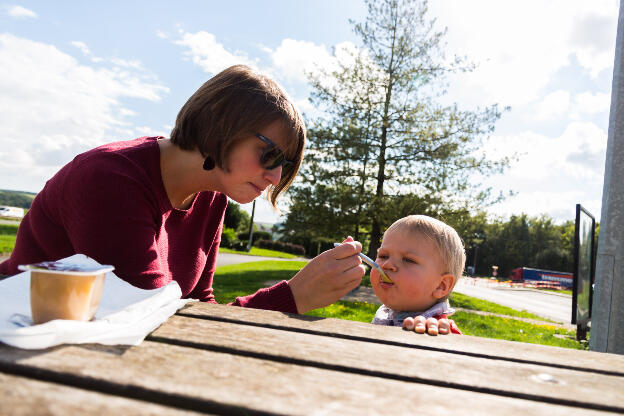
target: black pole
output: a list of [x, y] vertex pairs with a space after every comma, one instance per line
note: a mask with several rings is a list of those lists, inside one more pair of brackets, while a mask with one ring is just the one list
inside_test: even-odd
[[252, 208], [252, 212], [250, 220], [249, 235], [249, 244], [248, 242], [247, 252], [251, 251], [253, 239], [253, 224], [255, 209], [256, 200], [254, 200], [253, 203]]

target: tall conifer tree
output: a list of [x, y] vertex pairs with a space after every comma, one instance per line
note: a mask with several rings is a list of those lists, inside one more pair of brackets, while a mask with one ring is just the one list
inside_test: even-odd
[[488, 160], [481, 149], [481, 140], [492, 131], [500, 113], [496, 105], [474, 111], [460, 110], [457, 105], [445, 106], [436, 102], [445, 89], [444, 76], [450, 72], [472, 70], [460, 57], [447, 60], [443, 51], [444, 32], [434, 30], [434, 21], [426, 19], [427, 2], [423, 0], [367, 0], [368, 14], [363, 23], [351, 22], [363, 45], [356, 49], [341, 48], [334, 51], [337, 65], [333, 70], [322, 70], [311, 76], [313, 90], [311, 101], [323, 115], [311, 121], [309, 131], [309, 143], [299, 181], [290, 192], [292, 203], [286, 224], [287, 229], [298, 231], [312, 238], [336, 239], [348, 235], [369, 243], [368, 255], [375, 256], [384, 229], [399, 216], [420, 213], [438, 216], [481, 205], [491, 199], [488, 190], [469, 180], [473, 173], [486, 173], [502, 169], [508, 160]]

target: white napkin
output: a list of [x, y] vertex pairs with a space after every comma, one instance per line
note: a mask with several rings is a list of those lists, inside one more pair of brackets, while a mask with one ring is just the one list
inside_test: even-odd
[[[99, 343], [109, 345], [138, 345], [151, 332], [192, 299], [181, 299], [181, 289], [175, 281], [159, 289], [147, 290], [136, 288], [118, 277], [112, 272], [107, 273], [100, 304], [93, 321], [54, 320], [38, 325], [32, 325], [30, 306], [30, 270], [0, 281], [0, 342], [20, 348], [29, 349], [42, 349], [61, 344]], [[73, 263], [97, 263], [89, 257], [78, 254], [62, 260]]]

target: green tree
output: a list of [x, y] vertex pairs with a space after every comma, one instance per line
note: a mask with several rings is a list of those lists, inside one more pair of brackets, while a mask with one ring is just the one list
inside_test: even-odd
[[0, 190], [0, 205], [7, 206], [19, 207], [29, 209], [34, 198], [35, 198], [36, 194], [27, 192], [20, 191]]
[[250, 215], [245, 211], [241, 209], [239, 204], [230, 200], [229, 201], [226, 210], [224, 220], [224, 227], [230, 228], [236, 231], [243, 231], [248, 229], [250, 220]]
[[517, 216], [511, 216], [509, 220], [494, 219], [489, 221], [485, 228], [485, 236], [479, 251], [481, 258], [477, 270], [479, 274], [489, 275], [492, 265], [499, 265], [499, 276], [507, 276], [512, 269], [519, 267], [527, 267], [568, 272], [573, 272], [573, 257], [574, 223], [570, 221], [560, 224], [555, 224], [552, 218], [547, 216], [531, 217], [525, 214]]
[[354, 30], [363, 42], [359, 50], [338, 49], [334, 53], [338, 67], [311, 75], [313, 90], [311, 101], [323, 114], [310, 122], [309, 144], [299, 182], [290, 190], [293, 203], [285, 225], [287, 229], [309, 234], [311, 239], [322, 236], [336, 240], [349, 234], [357, 239], [370, 241], [368, 254], [375, 255], [384, 228], [405, 213], [425, 213], [441, 218], [455, 211], [469, 211], [493, 200], [489, 192], [469, 178], [474, 172], [486, 173], [502, 169], [508, 160], [488, 160], [481, 150], [481, 140], [492, 131], [500, 113], [496, 105], [475, 111], [461, 111], [456, 105], [444, 106], [435, 100], [442, 94], [444, 77], [448, 72], [473, 69], [458, 57], [448, 62], [443, 52], [443, 32], [435, 32], [433, 22], [426, 19], [427, 2], [423, 0], [367, 0], [368, 15], [364, 23], [354, 23]]

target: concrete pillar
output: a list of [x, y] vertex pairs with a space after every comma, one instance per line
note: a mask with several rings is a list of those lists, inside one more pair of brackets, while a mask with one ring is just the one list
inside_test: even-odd
[[590, 349], [596, 351], [624, 354], [624, 53], [624, 0], [621, 0], [619, 9], [611, 103], [602, 202], [595, 283], [593, 301], [590, 338]]

